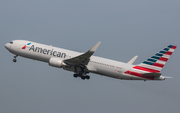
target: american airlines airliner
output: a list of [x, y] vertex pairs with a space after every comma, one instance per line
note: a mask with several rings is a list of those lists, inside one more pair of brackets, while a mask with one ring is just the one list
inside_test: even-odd
[[96, 50], [100, 44], [102, 42], [99, 42], [93, 47], [88, 51], [84, 53], [77, 52], [60, 48], [54, 47], [50, 45], [46, 45], [30, 41], [24, 40], [14, 40], [9, 43], [5, 44], [5, 48], [11, 52], [14, 56], [13, 62], [14, 62], [18, 61], [16, 60], [17, 56], [21, 56], [27, 58], [29, 58], [35, 60], [46, 62], [51, 66], [59, 68], [63, 68], [65, 70], [74, 72], [74, 77], [79, 77], [83, 80], [87, 79], [91, 79], [89, 75], [86, 74], [91, 73], [93, 73], [101, 75], [118, 79], [127, 80], [145, 80], [143, 81], [150, 80], [165, 80], [166, 77], [161, 75], [160, 71], [164, 66], [176, 48], [177, 47], [173, 45], [169, 45], [151, 57], [139, 64], [135, 65], [133, 65], [133, 63], [136, 59], [138, 56], [133, 57], [129, 62], [125, 63], [117, 61], [99, 57], [95, 56], [93, 56], [93, 54]]

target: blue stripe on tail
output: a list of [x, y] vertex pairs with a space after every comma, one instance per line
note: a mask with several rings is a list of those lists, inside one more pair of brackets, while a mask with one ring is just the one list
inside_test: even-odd
[[156, 60], [160, 59], [160, 57], [154, 56], [150, 57], [156, 59], [158, 59]]
[[174, 46], [172, 45], [167, 46], [170, 48], [171, 48]]
[[165, 54], [167, 51], [160, 51], [159, 53]]
[[158, 60], [153, 59], [149, 59], [151, 58], [147, 59], [147, 61], [156, 62]]
[[162, 49], [168, 51], [170, 49], [167, 48]]
[[143, 63], [145, 64], [152, 65], [155, 63], [144, 61]]
[[154, 55], [159, 56], [160, 56], [160, 57], [164, 55], [162, 54], [157, 53], [157, 54]]

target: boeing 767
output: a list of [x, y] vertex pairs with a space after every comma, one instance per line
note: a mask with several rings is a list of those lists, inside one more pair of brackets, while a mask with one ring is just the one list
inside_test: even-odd
[[160, 71], [164, 66], [176, 48], [177, 47], [173, 45], [169, 45], [151, 57], [141, 63], [137, 65], [133, 65], [133, 62], [136, 60], [137, 56], [136, 56], [126, 63], [121, 62], [104, 58], [93, 56], [93, 54], [96, 50], [100, 44], [102, 42], [99, 42], [93, 47], [88, 51], [84, 53], [77, 52], [60, 48], [55, 47], [38, 43], [30, 41], [24, 40], [14, 40], [9, 43], [5, 44], [5, 48], [9, 50], [14, 56], [13, 62], [17, 62], [16, 57], [19, 56], [32, 59], [41, 61], [46, 62], [51, 66], [59, 68], [63, 68], [65, 70], [74, 72], [74, 77], [79, 77], [84, 80], [86, 79], [90, 79], [90, 75], [86, 75], [89, 73], [93, 73], [110, 77], [119, 79], [130, 80], [165, 80], [165, 77], [161, 75]]

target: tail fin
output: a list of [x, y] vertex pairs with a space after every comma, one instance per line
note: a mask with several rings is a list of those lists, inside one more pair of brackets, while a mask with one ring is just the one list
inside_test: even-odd
[[139, 73], [160, 73], [161, 70], [164, 66], [172, 54], [176, 48], [176, 46], [172, 45], [170, 45], [168, 46], [160, 51], [160, 52], [157, 53], [140, 64], [133, 67], [132, 70]]

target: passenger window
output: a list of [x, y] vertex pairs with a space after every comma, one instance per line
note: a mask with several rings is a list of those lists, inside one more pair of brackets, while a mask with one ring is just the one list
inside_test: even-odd
[[13, 42], [10, 42], [10, 44], [13, 44]]

